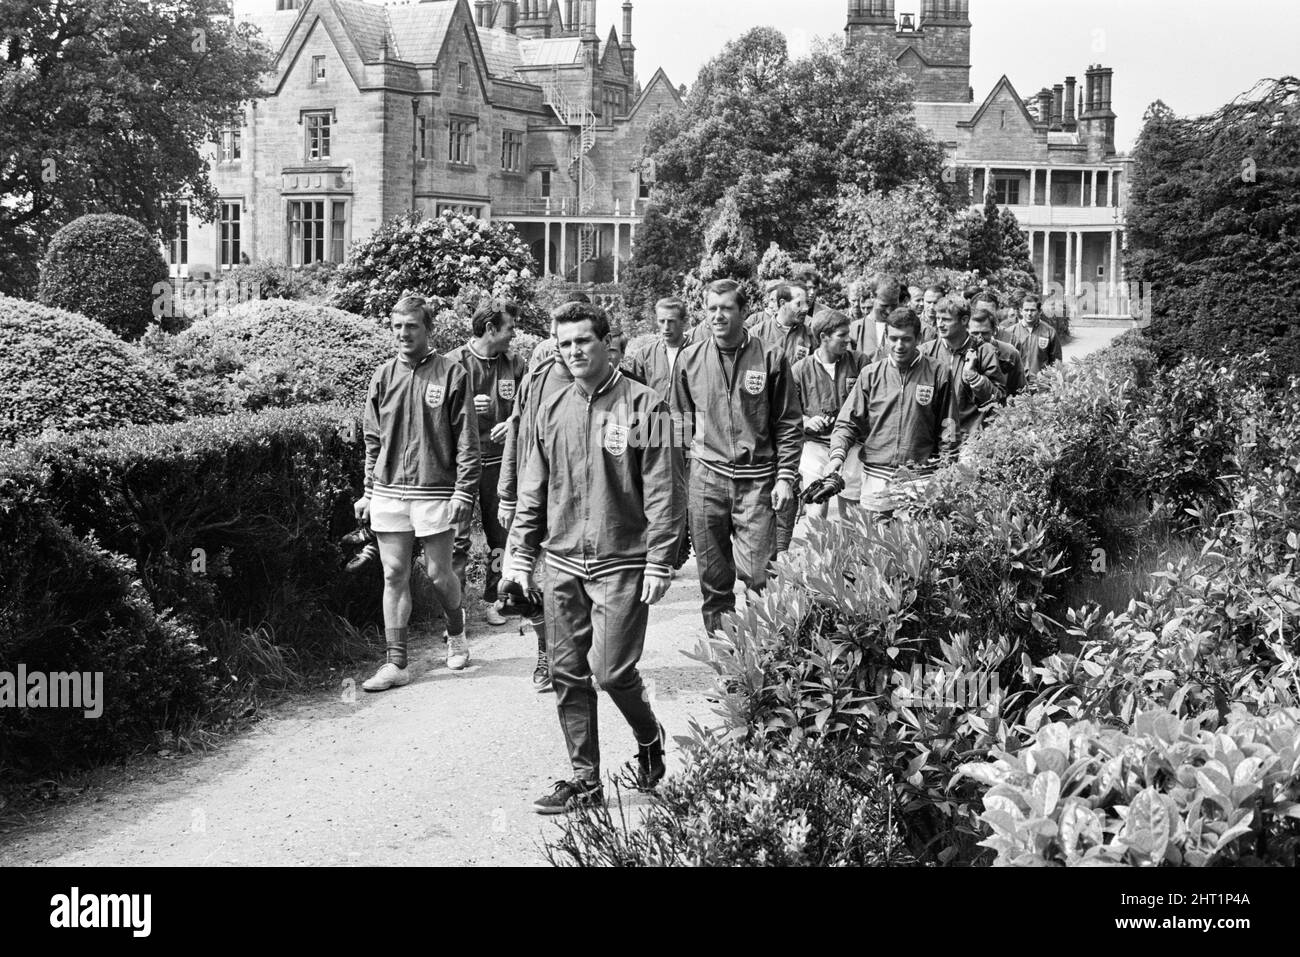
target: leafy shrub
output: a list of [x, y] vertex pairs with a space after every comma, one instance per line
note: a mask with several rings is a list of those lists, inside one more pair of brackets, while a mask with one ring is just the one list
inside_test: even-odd
[[563, 834], [548, 844], [547, 853], [551, 863], [583, 866], [864, 866], [912, 863], [901, 842], [887, 787], [861, 785], [862, 768], [848, 776], [843, 769], [854, 759], [832, 749], [805, 745], [783, 753], [713, 737], [693, 726], [685, 771], [664, 781], [638, 829], [630, 830], [625, 818], [616, 823], [607, 808], [589, 809], [562, 822]]
[[328, 406], [303, 407], [189, 420], [174, 425], [133, 427], [21, 444], [14, 449], [24, 463], [28, 482], [58, 520], [78, 536], [94, 536], [108, 550], [128, 557], [155, 607], [172, 609], [197, 630], [218, 619], [254, 625], [265, 624], [288, 641], [310, 645], [328, 620], [327, 612], [356, 613], [361, 621], [374, 609], [374, 596], [342, 574], [343, 556], [336, 541], [353, 526], [352, 501], [360, 494], [363, 460], [357, 409]]
[[1296, 866], [1300, 833], [1300, 709], [1288, 709], [1263, 718], [1236, 712], [1220, 727], [1217, 715], [1184, 719], [1164, 711], [1143, 711], [1127, 732], [1089, 721], [1049, 723], [1039, 728], [1032, 742], [1014, 752], [999, 750], [991, 763], [969, 763], [961, 772], [988, 785], [981, 820], [992, 833], [981, 843], [997, 852], [999, 865], [1095, 865], [1099, 864], [1212, 866], [1226, 864]]
[[333, 401], [360, 407], [375, 368], [394, 354], [393, 343], [378, 322], [325, 306], [278, 300], [247, 302], [198, 321], [175, 336], [150, 337], [148, 344], [181, 380], [192, 413], [201, 415]]
[[310, 300], [319, 299], [328, 293], [330, 282], [338, 267], [335, 263], [320, 261], [300, 268], [291, 268], [283, 263], [268, 261], [260, 261], [252, 264], [238, 266], [224, 275], [224, 280], [228, 283], [238, 284], [239, 288], [256, 290], [259, 299]]
[[82, 316], [34, 303], [0, 296], [0, 443], [50, 430], [72, 431], [105, 428], [126, 423], [166, 422], [179, 418], [182, 405], [181, 394], [173, 378], [156, 370], [140, 349], [119, 339], [100, 324]]
[[40, 266], [39, 301], [46, 305], [82, 314], [100, 323], [124, 338], [134, 338], [143, 333], [150, 319], [154, 284], [168, 280], [168, 270], [155, 239], [142, 224], [126, 216], [107, 214], [95, 214], [79, 217], [58, 230], [51, 239]]
[[150, 742], [155, 732], [185, 715], [204, 711], [211, 703], [216, 687], [215, 674], [190, 628], [159, 612], [138, 584], [132, 562], [68, 531], [12, 472], [13, 454], [0, 457], [0, 671], [15, 674], [20, 663], [30, 672], [89, 672], [102, 674], [101, 716], [89, 721], [79, 709], [0, 707], [0, 769], [28, 771], [65, 767], [128, 751]]
[[484, 221], [472, 216], [447, 211], [431, 219], [412, 212], [390, 219], [366, 239], [353, 245], [349, 260], [334, 274], [330, 305], [369, 317], [386, 318], [395, 304], [405, 295], [417, 293], [448, 307], [463, 287], [474, 286], [511, 301], [529, 301], [534, 276], [531, 254], [511, 225]]

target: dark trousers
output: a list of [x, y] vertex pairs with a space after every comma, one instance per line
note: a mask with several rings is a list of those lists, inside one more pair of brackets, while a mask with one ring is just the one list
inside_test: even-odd
[[765, 586], [774, 545], [775, 515], [770, 502], [775, 479], [752, 480], [730, 479], [703, 465], [695, 465], [688, 495], [688, 514], [693, 545], [696, 553], [703, 601], [702, 612], [706, 629], [712, 631], [721, 627], [721, 614], [735, 610], [734, 585], [738, 576], [751, 592], [760, 593]]
[[[497, 487], [501, 465], [497, 463], [483, 466], [478, 489], [478, 506], [481, 513], [482, 523], [489, 552], [483, 597], [488, 603], [497, 601], [505, 545], [507, 540], [507, 531], [500, 524], [497, 515], [499, 502]], [[470, 532], [471, 514], [457, 530], [453, 548], [453, 569], [464, 591], [470, 547]]]
[[597, 692], [593, 682], [606, 691], [631, 727], [639, 744], [653, 742], [658, 734], [658, 722], [652, 710], [637, 667], [644, 647], [649, 607], [641, 601], [644, 572], [637, 570], [619, 572], [592, 582], [553, 567], [547, 567], [545, 601], [552, 680], [556, 693], [557, 711], [576, 779], [592, 782], [601, 780], [597, 712]]
[[[674, 570], [680, 570], [689, 558], [691, 550], [690, 524], [688, 520], [683, 525], [680, 531], [676, 553], [673, 565]], [[682, 489], [689, 489], [691, 467], [690, 460], [682, 455], [681, 460], [681, 472], [683, 480]]]
[[787, 551], [792, 541], [794, 529], [800, 513], [800, 483], [796, 481], [793, 486], [791, 498], [785, 508], [775, 514], [774, 556]]

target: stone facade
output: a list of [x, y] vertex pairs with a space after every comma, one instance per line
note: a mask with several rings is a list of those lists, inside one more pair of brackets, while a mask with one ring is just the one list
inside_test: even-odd
[[596, 32], [596, 2], [430, 0], [382, 5], [354, 0], [262, 0], [266, 7], [244, 12], [276, 54], [264, 97], [246, 105], [240, 122], [207, 148], [220, 201], [216, 222], [204, 224], [193, 212], [185, 219], [184, 254], [178, 240], [168, 251], [175, 273], [192, 276], [231, 268], [243, 258], [299, 265], [345, 258], [349, 245], [392, 217], [415, 208], [432, 215], [449, 206], [516, 223], [544, 270], [571, 269], [584, 258], [619, 251], [625, 260], [648, 193], [642, 150], [647, 123], [657, 110], [680, 108], [681, 96], [660, 69], [643, 88], [635, 75], [631, 2], [622, 3], [624, 36], [612, 30], [602, 42]]
[[977, 205], [991, 189], [1000, 205], [1009, 205], [1027, 234], [1035, 265], [1045, 290], [1092, 296], [1090, 311], [1100, 315], [1128, 315], [1128, 300], [1119, 251], [1123, 238], [1129, 158], [1116, 152], [1110, 68], [1088, 66], [1081, 89], [1074, 75], [1024, 100], [1005, 75], [979, 104], [969, 83], [971, 29], [968, 0], [922, 0], [919, 17], [896, 13], [894, 0], [848, 0], [847, 41], [887, 53], [912, 80], [916, 119], [945, 145], [950, 170], [968, 182]]

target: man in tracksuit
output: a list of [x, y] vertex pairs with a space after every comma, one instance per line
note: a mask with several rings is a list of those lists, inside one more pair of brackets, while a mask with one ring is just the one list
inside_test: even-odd
[[869, 363], [884, 357], [887, 351], [886, 336], [886, 318], [898, 306], [902, 291], [901, 284], [895, 277], [879, 276], [870, 286], [874, 298], [870, 309], [851, 322], [850, 335], [854, 350], [866, 357]]
[[[808, 290], [800, 284], [789, 284], [783, 287], [784, 292], [778, 296], [778, 315], [759, 322], [749, 329], [750, 334], [760, 339], [769, 347], [782, 353], [791, 367], [815, 351], [819, 344], [806, 319], [808, 312]], [[785, 510], [778, 513], [776, 518], [775, 553], [780, 554], [788, 549], [798, 517], [798, 485]]]
[[1018, 321], [1001, 327], [997, 337], [1011, 343], [1020, 353], [1023, 360], [1028, 388], [1032, 388], [1039, 373], [1048, 366], [1062, 361], [1062, 353], [1059, 335], [1054, 328], [1042, 318], [1040, 294], [1030, 292], [1025, 295], [1021, 304]]
[[970, 306], [962, 296], [948, 296], [940, 301], [936, 310], [938, 338], [922, 343], [920, 353], [931, 358], [948, 372], [950, 385], [948, 410], [943, 424], [949, 444], [960, 447], [965, 440], [979, 431], [987, 414], [1005, 397], [1006, 384], [995, 347], [980, 342], [972, 337], [968, 330]]
[[[505, 442], [498, 488], [499, 522], [503, 528], [509, 529], [514, 518], [517, 503], [519, 478], [537, 426], [537, 414], [544, 401], [550, 396], [568, 387], [573, 382], [572, 377], [556, 351], [552, 350], [548, 356], [532, 364], [517, 393]], [[552, 685], [547, 648], [548, 629], [544, 612], [540, 612], [530, 620], [536, 633], [538, 658], [532, 678], [534, 689], [540, 693], [551, 690]], [[553, 341], [558, 317], [590, 303], [569, 302], [560, 306], [552, 316]], [[546, 573], [544, 566], [539, 566], [537, 573], [539, 586]], [[512, 558], [507, 545], [506, 564]]]
[[998, 322], [995, 312], [981, 304], [975, 306], [972, 310], [969, 326], [970, 335], [980, 342], [991, 345], [998, 350], [999, 363], [1006, 381], [1006, 393], [1000, 401], [1004, 406], [1008, 399], [1021, 393], [1025, 386], [1025, 378], [1023, 361], [1018, 350], [1011, 344], [996, 338]]
[[887, 316], [886, 357], [865, 367], [837, 418], [831, 438], [830, 462], [826, 474], [841, 471], [851, 449], [861, 442], [860, 458], [863, 464], [863, 508], [879, 517], [888, 517], [897, 506], [899, 493], [908, 485], [922, 485], [937, 468], [939, 454], [948, 451], [943, 424], [949, 408], [949, 371], [919, 351], [918, 344], [922, 333], [920, 320], [912, 310], [900, 307]]
[[731, 280], [719, 280], [707, 286], [705, 306], [713, 336], [688, 348], [679, 360], [681, 367], [676, 387], [686, 437], [691, 440], [692, 472], [688, 503], [691, 534], [698, 560], [706, 632], [719, 630], [723, 613], [735, 611], [734, 584], [737, 574], [752, 593], [764, 589], [774, 548], [775, 514], [789, 505], [798, 473], [802, 439], [802, 422], [786, 359], [743, 329], [745, 295], [742, 286]]
[[[800, 470], [803, 486], [808, 487], [822, 477], [829, 462], [830, 438], [837, 416], [855, 385], [862, 369], [869, 364], [865, 357], [850, 348], [849, 329], [850, 320], [844, 313], [823, 309], [811, 322], [812, 331], [818, 336], [819, 346], [817, 351], [792, 365], [791, 375], [801, 407], [804, 434]], [[846, 460], [843, 475], [847, 486], [839, 495], [841, 515], [848, 517], [850, 507], [857, 509], [861, 491], [861, 464], [855, 455]], [[809, 513], [825, 518], [829, 503], [809, 506]]]
[[[516, 304], [498, 302], [482, 305], [471, 319], [473, 337], [469, 343], [447, 354], [448, 358], [462, 365], [468, 373], [478, 424], [482, 466], [477, 497], [489, 554], [483, 597], [487, 604], [486, 621], [491, 626], [505, 625], [505, 619], [495, 608], [506, 539], [506, 528], [499, 523], [498, 490], [502, 459], [516, 392], [526, 373], [526, 363], [520, 358], [510, 355], [509, 348], [521, 311]], [[467, 518], [458, 528], [453, 550], [454, 566], [463, 593], [470, 548], [470, 522]]]
[[631, 381], [608, 362], [609, 321], [601, 310], [585, 307], [560, 314], [557, 347], [575, 382], [543, 402], [526, 456], [516, 515], [510, 538], [513, 558], [509, 575], [523, 583], [534, 561], [543, 561], [549, 566], [545, 597], [550, 626], [552, 675], [557, 695], [557, 708], [574, 775], [533, 803], [538, 813], [557, 813], [603, 800], [596, 716], [597, 694], [592, 679], [609, 694], [633, 730], [638, 746], [634, 780], [638, 789], [651, 790], [664, 775], [664, 731], [654, 714], [637, 667], [643, 649], [649, 610], [667, 591], [686, 500], [676, 460], [680, 455], [668, 406], [653, 389]]
[[[691, 344], [687, 336], [688, 319], [685, 303], [679, 299], [670, 297], [657, 301], [655, 308], [658, 337], [643, 344], [628, 354], [625, 366], [641, 381], [655, 390], [668, 405], [677, 434], [677, 444], [684, 449], [687, 443], [682, 432], [682, 417], [674, 386], [680, 358], [684, 350]], [[688, 523], [683, 522], [680, 532], [678, 549], [673, 564], [674, 571], [680, 569], [688, 559], [690, 544]], [[690, 471], [689, 453], [680, 457], [681, 479], [683, 488], [689, 487]]]
[[385, 580], [383, 602], [387, 650], [386, 661], [362, 687], [370, 692], [408, 684], [407, 655], [411, 608], [410, 577], [414, 541], [422, 538], [427, 574], [447, 616], [448, 666], [458, 671], [469, 663], [461, 589], [453, 568], [452, 541], [455, 529], [469, 517], [478, 491], [480, 468], [479, 434], [469, 377], [462, 366], [432, 351], [429, 341], [433, 315], [421, 297], [406, 297], [396, 304], [389, 320], [399, 354], [376, 370], [369, 387], [363, 415], [366, 458], [363, 497], [354, 504], [358, 521], [368, 522], [377, 539]]

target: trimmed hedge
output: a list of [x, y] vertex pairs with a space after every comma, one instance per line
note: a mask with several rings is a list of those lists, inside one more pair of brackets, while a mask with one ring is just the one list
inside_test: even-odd
[[176, 335], [150, 338], [149, 346], [181, 381], [192, 413], [202, 415], [336, 401], [360, 408], [373, 370], [394, 353], [391, 337], [377, 321], [324, 306], [280, 299], [244, 303], [200, 320]]
[[51, 239], [40, 267], [38, 298], [44, 304], [83, 314], [129, 340], [144, 333], [151, 319], [155, 284], [168, 280], [168, 270], [156, 240], [141, 223], [128, 217], [114, 214], [94, 214], [79, 217], [58, 230]]
[[122, 716], [87, 727], [42, 717], [0, 724], [0, 754], [49, 768], [138, 747], [155, 731], [183, 729], [191, 719], [248, 694], [232, 632], [260, 629], [273, 656], [316, 663], [336, 659], [344, 638], [379, 620], [380, 575], [347, 577], [338, 538], [355, 526], [351, 505], [360, 492], [363, 453], [356, 411], [327, 405], [195, 419], [172, 425], [139, 426], [22, 443], [0, 457], [0, 522], [6, 545], [0, 549], [0, 662], [56, 671], [104, 671], [106, 692], [124, 701]]
[[108, 428], [129, 423], [141, 424], [178, 420], [184, 405], [175, 379], [155, 368], [139, 348], [123, 341], [103, 326], [85, 317], [45, 305], [0, 296], [0, 442], [6, 443], [47, 430], [73, 431]]

